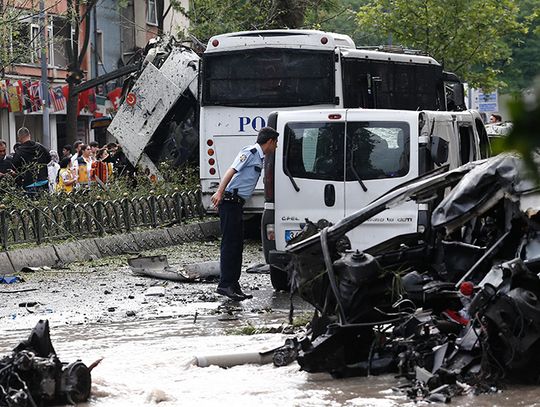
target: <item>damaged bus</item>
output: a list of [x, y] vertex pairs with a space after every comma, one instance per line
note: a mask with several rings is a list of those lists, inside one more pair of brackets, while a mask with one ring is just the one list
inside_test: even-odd
[[[289, 112], [277, 112], [270, 115], [269, 124], [277, 129], [281, 138], [274, 156], [265, 158], [265, 206], [262, 223], [262, 238], [265, 258], [270, 267], [273, 288], [284, 290], [288, 287], [287, 274], [284, 270], [290, 259], [285, 247], [311, 223], [318, 229], [337, 222], [366, 206], [371, 202], [400, 185], [430, 171], [446, 166], [452, 169], [468, 162], [488, 157], [489, 141], [480, 114], [475, 111], [450, 112], [365, 109], [333, 109]], [[343, 244], [354, 249], [364, 250], [383, 242], [390, 244], [395, 237], [402, 242], [408, 237], [413, 241], [423, 240], [425, 232], [430, 230], [429, 221], [433, 204], [438, 203], [435, 198], [431, 204], [408, 202], [374, 216], [348, 233]]]
[[[351, 38], [345, 35], [309, 30], [271, 30], [230, 33], [212, 37], [203, 56], [200, 83], [200, 176], [203, 204], [206, 210], [213, 211], [210, 198], [217, 188], [221, 178], [241, 148], [255, 141], [257, 132], [267, 124], [268, 115], [275, 110], [300, 110], [308, 108], [375, 108], [384, 109], [456, 111], [465, 109], [462, 84], [454, 74], [444, 72], [442, 66], [432, 58], [414, 51], [399, 49], [357, 49]], [[260, 180], [253, 196], [245, 205], [245, 212], [261, 213], [264, 205], [263, 186]]]

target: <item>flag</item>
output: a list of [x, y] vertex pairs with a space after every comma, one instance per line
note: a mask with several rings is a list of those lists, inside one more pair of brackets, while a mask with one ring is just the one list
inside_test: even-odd
[[31, 106], [31, 110], [34, 112], [40, 111], [43, 103], [42, 101], [41, 92], [41, 82], [39, 81], [35, 81], [30, 84], [29, 91]]
[[8, 109], [9, 105], [9, 100], [7, 92], [7, 86], [6, 81], [2, 80], [0, 82], [0, 108]]
[[8, 85], [9, 111], [12, 112], [18, 112], [22, 111], [22, 90], [19, 85], [19, 81], [17, 81], [12, 84], [11, 83]]
[[51, 106], [55, 112], [57, 112], [65, 109], [66, 105], [66, 100], [65, 98], [61, 87], [57, 87], [53, 88], [49, 89], [50, 100]]
[[122, 92], [122, 88], [118, 87], [113, 90], [114, 91], [109, 92], [107, 96], [110, 101], [112, 102], [114, 109], [114, 110], [118, 110], [120, 103], [121, 96]]
[[32, 111], [32, 105], [30, 91], [31, 83], [28, 79], [24, 81], [18, 81], [21, 90], [23, 109], [25, 111]]

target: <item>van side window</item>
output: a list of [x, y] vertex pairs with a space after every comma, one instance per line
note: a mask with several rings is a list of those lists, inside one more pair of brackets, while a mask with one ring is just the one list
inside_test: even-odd
[[301, 178], [343, 181], [344, 169], [343, 165], [344, 147], [344, 123], [306, 122], [290, 123], [285, 127], [284, 153], [284, 167], [292, 177]]
[[467, 163], [473, 160], [474, 148], [472, 143], [473, 141], [473, 131], [472, 126], [465, 126], [461, 125], [459, 128], [460, 150], [460, 154], [461, 164]]
[[346, 129], [347, 139], [346, 149], [347, 153], [346, 177], [347, 181], [357, 180], [356, 174], [363, 180], [399, 177], [406, 175], [409, 171], [410, 151], [410, 139], [409, 124], [400, 122], [349, 122]]

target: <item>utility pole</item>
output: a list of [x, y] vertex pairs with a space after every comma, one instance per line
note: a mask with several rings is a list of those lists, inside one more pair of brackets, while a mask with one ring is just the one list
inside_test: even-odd
[[44, 0], [40, 0], [40, 11], [39, 15], [41, 32], [40, 36], [41, 40], [41, 84], [43, 104], [43, 145], [50, 150], [51, 147], [49, 113], [49, 103], [48, 80], [48, 74], [47, 67], [48, 63], [47, 58], [47, 46], [46, 42], [47, 38], [46, 34], [47, 32]]

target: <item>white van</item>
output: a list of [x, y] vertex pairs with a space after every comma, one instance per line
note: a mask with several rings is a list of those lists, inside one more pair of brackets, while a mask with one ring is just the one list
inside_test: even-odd
[[[443, 165], [455, 168], [464, 163], [489, 156], [489, 142], [481, 117], [476, 111], [449, 112], [435, 111], [412, 111], [357, 109], [332, 109], [278, 112], [270, 114], [269, 125], [277, 129], [280, 136], [275, 156], [265, 158], [265, 204], [262, 222], [262, 239], [266, 261], [271, 267], [272, 285], [277, 289], [284, 289], [288, 286], [287, 276], [283, 269], [290, 260], [285, 249], [288, 242], [300, 232], [308, 220], [315, 223], [322, 219], [334, 223], [360, 209], [398, 185]], [[425, 204], [419, 205], [413, 202], [408, 202], [381, 213], [347, 234], [353, 249], [364, 250], [397, 236], [409, 235], [418, 237], [424, 233], [429, 221], [429, 207]]]

